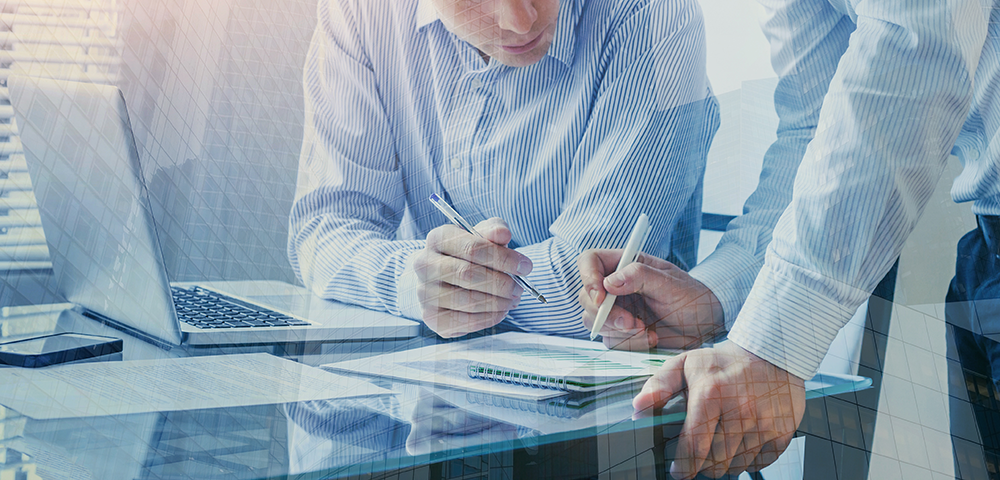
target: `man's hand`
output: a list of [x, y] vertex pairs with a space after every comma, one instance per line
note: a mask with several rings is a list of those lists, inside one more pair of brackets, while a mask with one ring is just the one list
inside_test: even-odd
[[491, 327], [503, 320], [507, 312], [518, 305], [523, 291], [508, 274], [528, 275], [532, 268], [532, 262], [525, 256], [505, 246], [511, 239], [511, 232], [500, 218], [491, 218], [480, 223], [474, 228], [486, 238], [480, 238], [453, 225], [445, 225], [434, 229], [428, 234], [426, 246], [414, 259], [414, 268], [420, 283], [417, 291], [424, 321], [428, 327], [444, 338], [456, 337]]
[[730, 341], [713, 348], [704, 348], [686, 352], [667, 362], [646, 383], [632, 402], [638, 415], [663, 406], [671, 396], [687, 389], [687, 416], [682, 428], [670, 474], [677, 480], [691, 479], [699, 472], [714, 478], [727, 474], [735, 475], [746, 470], [756, 471], [774, 462], [787, 447], [803, 416], [805, 405], [804, 381], [754, 355]]
[[414, 392], [404, 390], [405, 404], [413, 408], [408, 416], [411, 427], [405, 443], [407, 453], [414, 455], [428, 455], [446, 450], [472, 447], [495, 442], [511, 442], [519, 437], [517, 426], [482, 416], [454, 405], [438, 396], [433, 389], [420, 387]]
[[694, 348], [711, 339], [724, 330], [724, 318], [721, 305], [715, 295], [703, 284], [671, 263], [642, 253], [636, 261], [615, 274], [622, 250], [586, 250], [577, 260], [583, 283], [578, 299], [584, 308], [583, 320], [588, 329], [593, 325], [599, 307], [608, 293], [619, 296], [600, 333], [609, 348], [643, 350], [658, 346], [664, 348]]

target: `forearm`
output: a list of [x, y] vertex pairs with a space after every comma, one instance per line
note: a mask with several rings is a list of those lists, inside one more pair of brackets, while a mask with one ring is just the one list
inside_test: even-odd
[[724, 311], [727, 330], [731, 328], [762, 266], [775, 224], [790, 202], [796, 173], [808, 145], [814, 136], [823, 103], [839, 59], [846, 50], [854, 26], [848, 17], [836, 14], [827, 2], [797, 1], [783, 8], [771, 1], [763, 28], [772, 45], [774, 68], [779, 77], [773, 98], [779, 121], [776, 139], [765, 154], [757, 187], [744, 204], [743, 213], [730, 223], [716, 250], [690, 272], [716, 295]]
[[304, 70], [305, 117], [295, 201], [290, 217], [288, 245], [289, 260], [296, 274], [311, 291], [322, 297], [400, 314], [397, 281], [410, 254], [423, 247], [423, 242], [401, 242], [395, 240], [402, 215], [406, 208], [403, 175], [397, 163], [390, 122], [384, 109], [373, 67], [357, 28], [357, 15], [348, 2], [331, 1], [319, 2], [318, 24], [307, 53]]
[[804, 379], [813, 375], [835, 335], [874, 288], [896, 258], [934, 188], [945, 161], [966, 116], [971, 99], [973, 75], [985, 34], [985, 19], [974, 1], [933, 4], [918, 8], [909, 4], [872, 11], [866, 3], [858, 7], [858, 25], [826, 97], [815, 138], [807, 149], [795, 183], [791, 204], [778, 222], [764, 266], [730, 335], [742, 347]]
[[548, 301], [544, 304], [525, 293], [519, 306], [509, 312], [508, 323], [522, 330], [539, 333], [583, 337], [589, 333], [580, 321], [583, 309], [577, 300], [577, 294], [582, 285], [576, 265], [576, 259], [579, 253], [575, 247], [557, 238], [550, 238], [549, 240], [525, 247], [516, 249], [532, 260], [533, 270], [527, 278]]
[[409, 256], [423, 248], [425, 242], [416, 240], [406, 241], [393, 240], [395, 231], [392, 222], [378, 221], [383, 207], [356, 196], [351, 197], [332, 195], [319, 201], [319, 194], [303, 196], [293, 207], [289, 241], [289, 257], [295, 273], [311, 291], [321, 297], [359, 305], [369, 308], [387, 311], [395, 315], [404, 314], [399, 298], [414, 293], [401, 291], [399, 279], [404, 272]]

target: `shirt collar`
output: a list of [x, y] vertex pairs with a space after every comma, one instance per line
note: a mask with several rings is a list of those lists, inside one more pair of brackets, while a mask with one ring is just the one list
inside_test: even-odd
[[[583, 0], [560, 0], [559, 13], [555, 35], [547, 54], [567, 66], [572, 63], [575, 52], [576, 29], [581, 12]], [[416, 12], [416, 27], [420, 30], [438, 20], [438, 15], [430, 0], [419, 0]]]
[[419, 0], [416, 12], [416, 26], [419, 31], [428, 25], [438, 20], [438, 15], [430, 0]]
[[575, 53], [576, 35], [576, 31], [581, 13], [583, 0], [560, 0], [559, 13], [555, 35], [548, 51], [547, 55], [559, 61], [568, 67], [572, 64]]

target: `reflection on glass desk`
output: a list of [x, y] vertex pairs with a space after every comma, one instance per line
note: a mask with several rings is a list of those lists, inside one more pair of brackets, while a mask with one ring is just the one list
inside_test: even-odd
[[[563, 396], [540, 403], [374, 378], [371, 382], [395, 393], [388, 395], [279, 404], [44, 420], [29, 418], [6, 406], [0, 406], [0, 449], [5, 463], [0, 464], [1, 478], [91, 478], [98, 479], [227, 478], [438, 478], [666, 478], [672, 445], [683, 419], [683, 403], [650, 417], [633, 419], [632, 399], [642, 384], [612, 388], [592, 394]], [[124, 360], [157, 359], [169, 363], [182, 356], [213, 352], [158, 348], [71, 312], [0, 320], [0, 332], [6, 336], [58, 331], [71, 331], [118, 336], [125, 340]], [[389, 347], [364, 344], [325, 345], [321, 348], [281, 346], [268, 351], [312, 366], [339, 360], [346, 350], [351, 356], [380, 354], [387, 348], [415, 348], [435, 340], [423, 337]]]
[[[515, 476], [548, 477], [564, 473], [570, 478], [591, 476], [625, 462], [655, 478], [657, 470], [664, 472], [664, 427], [678, 429], [677, 414], [632, 420], [631, 400], [639, 385], [589, 395], [561, 398], [532, 406], [512, 400], [437, 388], [373, 380], [374, 384], [391, 389], [396, 394], [281, 404], [43, 420], [26, 417], [11, 408], [0, 407], [3, 420], [0, 440], [6, 461], [4, 468], [19, 478], [122, 478], [332, 478], [409, 471], [422, 473], [417, 476], [440, 477], [445, 464], [456, 459], [463, 465], [472, 460], [489, 463], [488, 470], [509, 472], [504, 478]], [[4, 332], [40, 333], [32, 330], [68, 330], [115, 334], [114, 330], [69, 311], [58, 314], [4, 320]], [[168, 363], [189, 352], [178, 349], [167, 351], [116, 332], [126, 340], [125, 360], [154, 359]], [[327, 362], [338, 353], [315, 352], [298, 356], [311, 364]]]
[[40, 478], [285, 478], [333, 478], [437, 468], [447, 461], [500, 456], [503, 462], [489, 467], [508, 470], [507, 479], [514, 476], [579, 478], [598, 474], [602, 464], [642, 460], [634, 467], [654, 478], [658, 464], [662, 469], [665, 433], [661, 424], [676, 428], [677, 415], [631, 420], [631, 398], [637, 390], [613, 392], [561, 407], [552, 402], [536, 411], [483, 397], [473, 398], [459, 392], [441, 391], [433, 387], [382, 383], [397, 394], [350, 399], [100, 417], [47, 420], [28, 419], [6, 408], [3, 441], [7, 456], [18, 455]]
[[[9, 457], [17, 451], [41, 478], [266, 478], [292, 476], [296, 478], [337, 477], [420, 469], [443, 461], [489, 455], [517, 455], [533, 459], [531, 469], [562, 470], [557, 453], [573, 458], [573, 465], [596, 459], [596, 443], [583, 441], [597, 436], [629, 438], [629, 443], [650, 450], [655, 445], [651, 420], [642, 425], [611, 425], [542, 436], [532, 425], [518, 425], [476, 415], [449, 404], [427, 391], [397, 403], [394, 397], [297, 403], [293, 404], [49, 421], [39, 421], [16, 416], [6, 419], [4, 444]], [[581, 465], [575, 476], [588, 476], [588, 470]], [[503, 467], [514, 468], [512, 457]], [[583, 449], [587, 455], [569, 454]], [[656, 462], [648, 463], [651, 474]]]

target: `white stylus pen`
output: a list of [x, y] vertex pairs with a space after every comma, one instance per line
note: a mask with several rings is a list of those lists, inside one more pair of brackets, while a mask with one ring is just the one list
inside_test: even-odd
[[[477, 236], [481, 238], [485, 238], [466, 220], [453, 208], [449, 204], [436, 194], [430, 194], [430, 202], [436, 207], [457, 226], [465, 230], [469, 233]], [[543, 303], [547, 303], [545, 297], [525, 278], [521, 276], [512, 274], [508, 274], [513, 280], [532, 296]]]
[[[638, 257], [644, 245], [650, 230], [649, 220], [646, 214], [640, 214], [634, 225], [626, 245], [616, 269], [616, 272], [623, 270], [626, 266], [634, 262]], [[607, 318], [616, 300], [617, 295], [607, 294], [599, 309], [591, 332], [590, 339], [593, 340], [597, 337]]]

